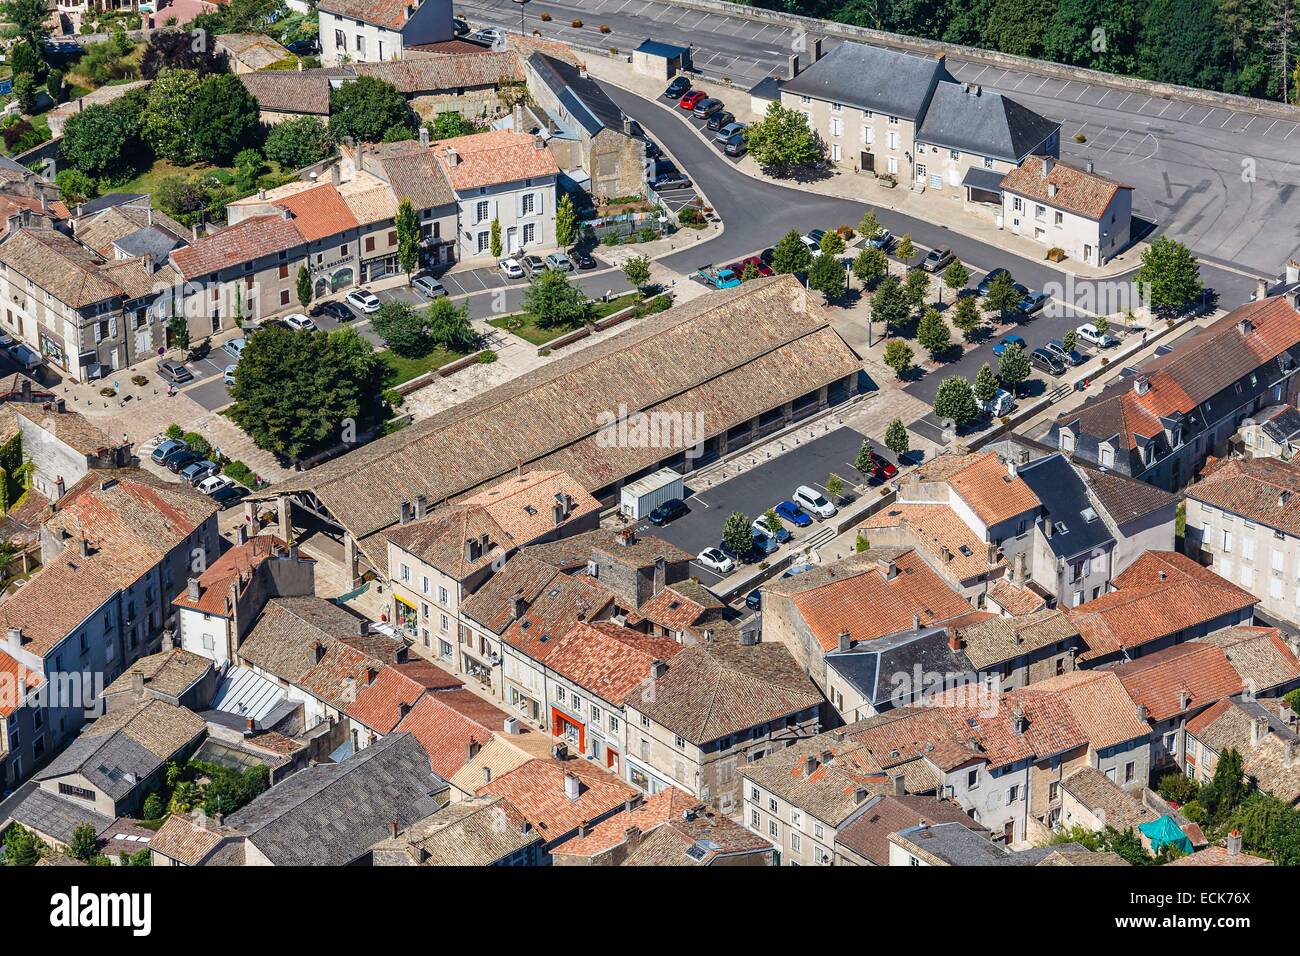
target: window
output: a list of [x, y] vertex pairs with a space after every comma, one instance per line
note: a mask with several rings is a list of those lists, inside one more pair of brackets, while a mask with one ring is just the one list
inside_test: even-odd
[[399, 573], [400, 579], [404, 582], [410, 582], [410, 567], [403, 563], [399, 565]]
[[837, 113], [842, 112], [843, 108], [842, 104], [836, 103], [831, 103], [831, 111]]
[[650, 720], [647, 715], [643, 714], [639, 716], [640, 718], [641, 725], [646, 728], [650, 728], [651, 724]]
[[536, 223], [526, 223], [523, 226], [522, 239], [523, 245], [532, 245], [536, 240]]
[[562, 702], [566, 701], [566, 689], [562, 686], [557, 686], [556, 691], [556, 699]]
[[865, 125], [862, 129], [862, 142], [866, 145], [871, 145], [874, 141], [874, 128]]
[[779, 827], [777, 821], [769, 821], [769, 833], [771, 837], [779, 837]]
[[778, 813], [778, 804], [775, 798], [769, 798], [769, 811], [774, 814]]
[[449, 599], [448, 590], [444, 587], [439, 587], [439, 602], [444, 605], [448, 604]]
[[1015, 213], [1022, 213], [1024, 210], [1024, 203], [1022, 198], [1018, 197], [1013, 197], [1012, 202], [1012, 208]]
[[892, 175], [897, 175], [899, 167], [897, 158], [892, 156], [887, 158], [887, 171]]
[[365, 37], [358, 33], [355, 37], [355, 48], [359, 57], [364, 57], [366, 48]]
[[684, 739], [680, 736], [675, 736], [674, 741], [675, 745], [678, 749], [682, 749], [685, 747], [685, 743]]
[[886, 119], [889, 125], [897, 125], [899, 120], [897, 116], [890, 116]]
[[290, 294], [288, 290], [281, 290], [280, 295], [280, 306], [286, 306], [290, 304]]
[[801, 839], [799, 834], [791, 832], [790, 839], [791, 852], [800, 852], [801, 848]]
[[832, 161], [839, 162], [842, 157], [842, 152], [840, 144], [835, 143], [831, 145], [831, 157]]
[[959, 161], [960, 157], [960, 152], [954, 149], [949, 151], [950, 159], [954, 161]]
[[990, 157], [985, 157], [983, 160], [983, 165], [985, 169], [994, 169], [994, 160]]
[[490, 204], [488, 200], [481, 200], [476, 205], [476, 222], [482, 222], [489, 218]]
[[527, 216], [535, 214], [535, 194], [531, 193], [524, 193], [521, 198], [521, 214]]
[[1124, 779], [1126, 783], [1130, 783], [1134, 781], [1135, 777], [1135, 762], [1131, 761], [1125, 764]]
[[346, 50], [346, 41], [345, 36], [342, 30], [335, 30], [335, 48], [339, 50]]
[[927, 176], [927, 166], [924, 164], [916, 164], [916, 177], [918, 181], [924, 181]]
[[65, 783], [59, 783], [59, 790], [60, 794], [74, 797], [85, 800], [91, 801], [95, 801], [95, 793], [91, 790], [84, 788], [78, 787]]
[[598, 725], [601, 718], [601, 711], [594, 703], [590, 709], [590, 714], [592, 723]]
[[1054, 212], [1054, 225], [1059, 226], [1063, 226], [1063, 213], [1059, 210]]
[[842, 120], [837, 117], [832, 117], [829, 124], [830, 135], [834, 137], [838, 137], [842, 135]]
[[481, 231], [477, 237], [477, 253], [481, 254], [489, 250], [490, 243], [490, 236], [488, 231]]
[[760, 826], [760, 814], [758, 810], [751, 810], [751, 826], [756, 829]]
[[972, 789], [978, 786], [979, 774], [978, 769], [973, 769], [968, 771], [966, 784], [968, 789]]
[[375, 236], [366, 236], [364, 242], [364, 247], [366, 252], [373, 252], [375, 249]]
[[1035, 204], [1035, 218], [1042, 221], [1046, 215], [1046, 207], [1040, 204]]
[[1253, 569], [1247, 566], [1242, 566], [1240, 576], [1242, 585], [1248, 589], [1253, 586]]
[[824, 839], [824, 828], [819, 824], [815, 824], [814, 829], [815, 835], [817, 839]]
[[617, 733], [619, 729], [619, 722], [618, 718], [611, 714], [608, 719], [610, 733]]
[[1009, 787], [1007, 791], [1007, 805], [1010, 805], [1016, 802], [1019, 798], [1019, 785], [1017, 784]]
[[887, 140], [888, 148], [895, 151], [898, 147], [898, 137], [897, 132], [890, 130], [892, 131], [888, 131]]
[[1248, 561], [1253, 560], [1254, 554], [1254, 542], [1253, 538], [1247, 535], [1243, 535], [1242, 546], [1242, 560]]
[[1221, 550], [1225, 553], [1232, 553], [1232, 534], [1230, 530], [1224, 529], [1222, 533], [1222, 546]]

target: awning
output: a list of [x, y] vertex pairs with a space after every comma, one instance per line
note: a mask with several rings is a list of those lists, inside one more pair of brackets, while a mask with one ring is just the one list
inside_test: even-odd
[[977, 167], [968, 169], [962, 182], [962, 186], [1000, 194], [1003, 174], [996, 171]]

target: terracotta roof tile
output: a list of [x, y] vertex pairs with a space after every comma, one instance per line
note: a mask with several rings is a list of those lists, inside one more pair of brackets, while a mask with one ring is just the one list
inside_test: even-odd
[[501, 130], [436, 141], [431, 146], [447, 177], [458, 192], [531, 178], [540, 178], [558, 174], [559, 169], [550, 151], [537, 137], [509, 130]]
[[[505, 797], [521, 811], [530, 822], [540, 830], [548, 841], [553, 841], [577, 829], [580, 824], [597, 818], [616, 809], [640, 792], [607, 772], [579, 759], [563, 761], [551, 759], [534, 759], [480, 788], [478, 795]], [[566, 794], [565, 785], [566, 773], [578, 777], [579, 791], [577, 799], [572, 801]]]
[[1050, 170], [1045, 177], [1043, 173], [1044, 162], [1037, 157], [1031, 157], [1019, 166], [1011, 170], [1001, 180], [1002, 189], [1093, 220], [1101, 220], [1119, 190], [1133, 188], [1058, 161], [1051, 163]]
[[1021, 477], [1011, 475], [996, 453], [991, 451], [967, 457], [964, 464], [949, 475], [948, 483], [986, 525], [993, 525], [1041, 506], [1041, 502]]
[[[1161, 721], [1242, 692], [1243, 683], [1222, 649], [1211, 644], [1188, 643], [1174, 646], [1117, 666], [1113, 670], [1134, 703], [1147, 707], [1150, 720]], [[1181, 696], [1186, 691], [1188, 701], [1186, 708], [1182, 706]]]
[[172, 253], [172, 262], [184, 278], [189, 280], [248, 263], [259, 257], [293, 249], [306, 241], [293, 219], [277, 214], [249, 218]]
[[585, 690], [589, 694], [614, 705], [621, 706], [630, 695], [651, 680], [652, 665], [658, 661], [670, 662], [684, 647], [673, 640], [653, 637], [607, 622], [594, 623], [578, 622], [559, 639], [546, 658], [547, 667]]
[[[200, 591], [198, 600], [193, 600], [189, 597], [188, 586], [172, 599], [173, 604], [212, 615], [224, 617], [228, 613], [225, 602], [232, 585], [252, 572], [266, 560], [277, 553], [284, 553], [287, 544], [274, 535], [256, 535], [242, 544], [230, 548], [208, 567], [198, 578]], [[304, 555], [300, 555], [301, 560], [314, 560]]]
[[421, 697], [397, 726], [396, 731], [412, 733], [428, 754], [432, 770], [448, 780], [469, 761], [477, 750], [487, 744], [495, 732], [500, 730], [509, 715], [484, 701], [472, 692], [461, 689], [427, 694]]
[[945, 504], [918, 504], [896, 503], [878, 511], [861, 524], [866, 531], [879, 528], [899, 528], [908, 532], [917, 546], [925, 551], [934, 565], [957, 580], [964, 580], [982, 574], [996, 574], [1006, 563], [1000, 558], [990, 564], [988, 546], [951, 507]]
[[1300, 679], [1300, 663], [1277, 628], [1248, 626], [1244, 625], [1225, 629], [1193, 640], [1198, 643], [1208, 643], [1221, 647], [1251, 693], [1258, 694], [1291, 682]]
[[1031, 684], [1024, 690], [1030, 693], [1052, 694], [1064, 702], [1094, 750], [1100, 750], [1144, 737], [1151, 732], [1151, 726], [1140, 718], [1135, 704], [1114, 672], [1099, 670], [1082, 670], [1056, 676]]

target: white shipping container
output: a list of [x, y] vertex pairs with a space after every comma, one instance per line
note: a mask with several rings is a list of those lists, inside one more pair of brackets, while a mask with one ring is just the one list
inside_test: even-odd
[[671, 468], [665, 468], [625, 486], [621, 491], [621, 502], [620, 509], [624, 515], [634, 520], [640, 520], [661, 504], [673, 498], [684, 498], [683, 477]]

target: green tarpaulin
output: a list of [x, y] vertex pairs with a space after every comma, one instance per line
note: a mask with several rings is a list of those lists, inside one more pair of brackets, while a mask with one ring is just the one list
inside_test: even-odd
[[1194, 850], [1190, 840], [1173, 819], [1168, 815], [1164, 815], [1157, 820], [1139, 825], [1139, 830], [1147, 837], [1151, 844], [1153, 853], [1158, 853], [1167, 845], [1173, 846], [1177, 850], [1183, 853], [1190, 853]]

